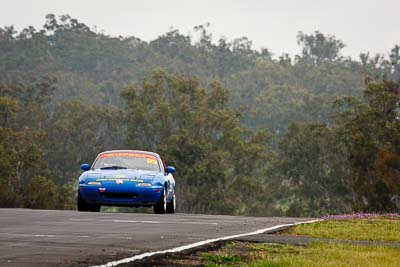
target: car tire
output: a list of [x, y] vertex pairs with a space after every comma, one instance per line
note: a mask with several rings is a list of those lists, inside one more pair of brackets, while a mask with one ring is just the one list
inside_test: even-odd
[[89, 206], [89, 211], [92, 212], [100, 212], [101, 206], [99, 205], [92, 204], [90, 205]]
[[87, 211], [94, 212], [99, 212], [101, 208], [101, 206], [100, 205], [90, 204], [86, 202], [81, 198], [80, 193], [78, 193], [77, 206], [77, 210], [83, 212]]
[[174, 194], [169, 204], [168, 202], [166, 208], [166, 213], [171, 213], [171, 214], [175, 213], [176, 207], [176, 198], [175, 194]]
[[78, 191], [77, 204], [77, 210], [80, 211], [88, 211], [88, 207], [86, 202], [83, 200], [82, 199], [79, 192]]
[[160, 196], [160, 200], [154, 205], [153, 209], [155, 214], [165, 214], [166, 212], [167, 207], [166, 198], [166, 189], [164, 186], [162, 195]]

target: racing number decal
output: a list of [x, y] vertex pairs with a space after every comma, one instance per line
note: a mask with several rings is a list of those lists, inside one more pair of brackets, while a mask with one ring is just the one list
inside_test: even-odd
[[152, 164], [156, 165], [157, 164], [157, 160], [155, 159], [149, 159], [148, 157], [147, 162], [148, 164]]

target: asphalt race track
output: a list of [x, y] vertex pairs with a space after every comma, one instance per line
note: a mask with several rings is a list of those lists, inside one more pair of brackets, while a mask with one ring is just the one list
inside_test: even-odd
[[88, 266], [107, 263], [147, 252], [164, 250], [194, 243], [205, 240], [238, 234], [242, 234], [277, 225], [308, 221], [308, 218], [260, 217], [247, 217], [216, 215], [173, 214], [159, 215], [131, 213], [97, 213], [69, 211], [15, 209], [0, 209], [0, 266]]

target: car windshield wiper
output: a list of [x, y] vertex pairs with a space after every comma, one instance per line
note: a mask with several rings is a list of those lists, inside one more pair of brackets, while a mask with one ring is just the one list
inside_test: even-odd
[[109, 166], [100, 168], [101, 169], [128, 169], [126, 167], [120, 166]]

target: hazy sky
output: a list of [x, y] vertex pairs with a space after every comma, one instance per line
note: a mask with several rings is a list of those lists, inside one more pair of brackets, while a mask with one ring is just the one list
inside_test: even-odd
[[193, 27], [207, 22], [211, 24], [210, 29], [215, 40], [222, 36], [232, 39], [237, 37], [246, 36], [252, 41], [255, 48], [267, 48], [277, 56], [284, 52], [299, 53], [299, 49], [296, 42], [296, 36], [298, 31], [309, 33], [315, 30], [334, 35], [346, 44], [343, 54], [347, 56], [358, 57], [360, 52], [387, 53], [396, 44], [400, 44], [400, 0], [294, 0], [263, 1], [259, 0], [199, 0], [195, 1], [187, 0], [114, 0], [110, 1], [100, 0], [0, 0], [1, 5], [0, 16], [0, 26], [13, 25], [19, 30], [29, 25], [39, 28], [45, 23], [45, 14], [52, 13], [57, 15], [68, 14], [91, 27], [95, 26], [109, 35], [135, 36], [147, 41], [154, 39], [166, 32], [172, 27], [178, 29], [185, 34], [191, 32]]

